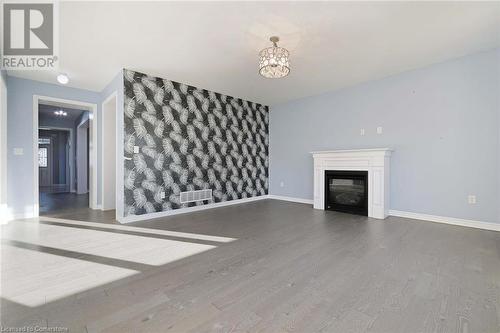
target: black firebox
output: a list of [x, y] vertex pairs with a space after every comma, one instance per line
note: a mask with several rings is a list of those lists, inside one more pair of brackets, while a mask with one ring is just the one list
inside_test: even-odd
[[368, 216], [368, 171], [325, 171], [325, 209], [361, 215]]

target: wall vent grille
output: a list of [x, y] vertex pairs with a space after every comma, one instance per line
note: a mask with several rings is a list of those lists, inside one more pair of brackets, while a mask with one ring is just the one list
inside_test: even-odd
[[181, 192], [180, 195], [180, 202], [183, 203], [198, 202], [196, 201], [212, 200], [212, 189], [206, 189], [202, 190], [192, 191]]

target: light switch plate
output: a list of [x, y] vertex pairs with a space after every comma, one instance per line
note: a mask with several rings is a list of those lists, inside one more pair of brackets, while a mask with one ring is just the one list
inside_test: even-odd
[[362, 128], [360, 130], [360, 135], [363, 136], [365, 135], [365, 130], [366, 129]]
[[378, 128], [377, 126], [377, 134], [382, 134], [383, 132], [383, 128], [379, 126]]
[[474, 195], [468, 195], [468, 203], [471, 204], [476, 204], [476, 196]]
[[134, 146], [134, 153], [137, 154], [140, 152], [139, 146]]
[[16, 155], [24, 155], [24, 151], [23, 148], [14, 148], [13, 150], [13, 154]]

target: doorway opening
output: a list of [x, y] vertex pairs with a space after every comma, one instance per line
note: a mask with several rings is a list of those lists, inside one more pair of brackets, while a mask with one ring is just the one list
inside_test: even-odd
[[89, 168], [88, 158], [89, 146], [88, 130], [89, 126], [89, 111], [43, 104], [39, 104], [38, 155], [39, 179], [39, 201], [41, 214], [52, 214], [69, 210], [76, 210], [89, 207], [89, 184], [88, 180]]
[[34, 96], [34, 103], [36, 136], [34, 141], [36, 154], [35, 163], [36, 200], [38, 209], [38, 215], [57, 217], [70, 212], [75, 215], [82, 213], [88, 213], [90, 209], [96, 209], [97, 203], [96, 193], [97, 183], [95, 172], [95, 167], [97, 153], [94, 147], [97, 139], [94, 115], [96, 109], [95, 105], [76, 101], [62, 100], [48, 97]]

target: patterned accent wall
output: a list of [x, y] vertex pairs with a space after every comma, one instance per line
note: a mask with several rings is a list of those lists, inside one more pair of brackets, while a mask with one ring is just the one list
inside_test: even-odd
[[[269, 120], [268, 107], [175, 82], [124, 69], [124, 115], [125, 134], [124, 138], [125, 170], [125, 216], [151, 213], [210, 203], [210, 201], [180, 204], [180, 192], [205, 189], [213, 189], [213, 202], [220, 202], [268, 194], [268, 128]], [[139, 147], [139, 152], [134, 153], [134, 147]], [[165, 198], [161, 198], [164, 191]]]

